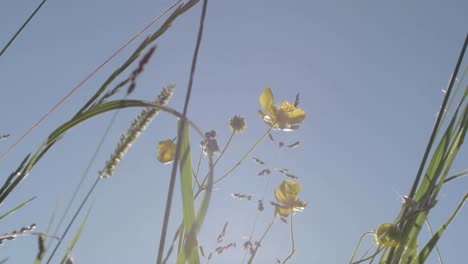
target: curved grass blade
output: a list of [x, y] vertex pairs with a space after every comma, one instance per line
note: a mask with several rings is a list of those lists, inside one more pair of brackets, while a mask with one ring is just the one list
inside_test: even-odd
[[462, 171], [454, 175], [447, 178], [444, 182], [445, 183], [447, 183], [453, 180], [464, 177], [468, 176], [468, 170], [463, 170], [465, 171]]
[[[182, 116], [180, 113], [170, 108], [159, 105], [155, 103], [137, 100], [116, 100], [99, 105], [75, 117], [62, 125], [52, 132], [31, 158], [19, 174], [15, 181], [8, 186], [3, 193], [0, 194], [0, 205], [4, 200], [21, 181], [27, 176], [30, 171], [39, 160], [48, 150], [52, 145], [55, 142], [63, 136], [66, 131], [83, 122], [94, 117], [107, 112], [119, 109], [134, 107], [155, 108], [173, 115], [179, 118]], [[192, 128], [203, 137], [203, 133], [201, 131], [194, 123], [187, 120]]]
[[36, 197], [37, 196], [33, 197], [22, 203], [6, 213], [1, 216], [0, 215], [0, 220], [2, 220], [2, 219], [7, 217], [14, 213], [18, 210], [24, 206], [28, 204], [36, 198]]
[[418, 255], [411, 263], [412, 264], [419, 264], [424, 263], [434, 247], [435, 247], [439, 239], [442, 235], [443, 233], [453, 220], [463, 206], [465, 202], [468, 198], [468, 193], [466, 193], [462, 200], [459, 204], [454, 212], [447, 220], [442, 227], [440, 227], [438, 231], [429, 241], [424, 247]]
[[[185, 236], [187, 238], [192, 227], [195, 222], [195, 210], [192, 186], [193, 186], [192, 177], [192, 166], [189, 136], [188, 125], [185, 124], [181, 141], [181, 148], [179, 160], [180, 160], [180, 178], [183, 209], [183, 220]], [[185, 239], [185, 243], [184, 248], [189, 248], [191, 253], [187, 255], [188, 257], [189, 263], [199, 263], [198, 251], [192, 248], [198, 248], [197, 239]], [[180, 254], [177, 263], [185, 263], [186, 259], [186, 254]], [[181, 125], [181, 121], [179, 121], [179, 126]]]

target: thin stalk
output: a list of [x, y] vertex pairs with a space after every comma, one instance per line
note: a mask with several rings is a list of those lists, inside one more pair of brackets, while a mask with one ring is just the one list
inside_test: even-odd
[[[439, 264], [443, 264], [444, 263], [438, 246], [437, 245], [436, 243], [435, 247], [437, 255], [439, 262]], [[432, 237], [434, 236], [434, 234], [431, 226], [428, 219], [425, 220], [425, 221], [429, 231]]]
[[167, 198], [165, 211], [163, 224], [161, 234], [158, 253], [156, 264], [161, 264], [162, 258], [163, 258], [165, 241], [168, 227], [173, 195], [177, 170], [181, 148], [182, 143], [183, 131], [186, 122], [186, 118], [188, 110], [188, 106], [190, 99], [195, 72], [199, 49], [200, 47], [203, 33], [204, 23], [208, 1], [204, 0], [203, 3], [199, 26], [197, 39], [195, 48], [192, 60], [191, 68], [185, 101], [182, 115], [180, 125], [178, 130], [178, 134], [177, 145], [175, 155], [175, 159], [173, 163]]
[[[100, 152], [103, 144], [109, 133], [115, 121], [117, 116], [118, 116], [119, 110], [115, 111], [117, 112], [114, 112], [110, 122], [109, 123], [96, 148], [92, 156], [89, 161], [87, 166], [83, 172], [80, 178], [80, 181], [77, 186], [76, 186], [74, 191], [72, 197], [68, 203], [66, 208], [59, 221], [54, 231], [53, 235], [57, 235], [59, 229], [62, 225], [65, 218], [67, 216], [70, 209], [75, 200], [77, 195], [83, 184], [85, 179], [94, 163], [95, 160], [97, 156]], [[47, 247], [47, 249], [50, 245], [52, 241], [51, 241]]]
[[228, 176], [236, 169], [240, 166], [240, 165], [250, 154], [257, 146], [268, 134], [272, 129], [272, 127], [270, 127], [260, 138], [245, 154], [239, 161], [239, 162], [234, 166], [220, 178], [214, 181], [213, 185], [214, 185], [225, 179]]
[[294, 255], [295, 251], [295, 243], [294, 239], [293, 224], [293, 213], [291, 213], [290, 222], [290, 227], [291, 245], [291, 252], [289, 256], [281, 263], [284, 264]]
[[349, 264], [353, 263], [354, 257], [355, 257], [358, 250], [361, 244], [364, 237], [370, 234], [374, 234], [374, 232], [367, 232], [363, 234], [360, 238], [357, 245], [356, 246], [356, 247], [352, 254]]
[[[249, 239], [252, 239], [254, 232], [255, 231], [258, 220], [260, 213], [257, 209], [256, 214], [253, 226], [250, 233]], [[272, 175], [269, 175], [267, 181], [267, 182], [263, 191], [262, 197], [262, 201], [264, 198], [271, 181]], [[242, 262], [243, 264], [246, 257], [248, 252], [246, 251], [244, 254], [241, 264]]]
[[99, 175], [90, 189], [80, 205], [78, 209], [72, 218], [72, 219], [68, 225], [64, 232], [60, 238], [58, 242], [47, 261], [46, 264], [49, 264], [58, 248], [74, 222], [83, 207], [99, 182], [100, 182], [101, 177]]
[[45, 4], [46, 0], [43, 0], [33, 12], [29, 17], [23, 24], [20, 28], [13, 36], [5, 46], [0, 52], [0, 58], [8, 48], [13, 42], [16, 38], [26, 26], [35, 15], [41, 8], [44, 4]]
[[385, 249], [385, 247], [382, 247], [378, 248], [374, 254], [364, 259], [362, 259], [358, 261], [352, 263], [352, 264], [356, 264], [361, 263], [374, 258], [383, 250]]
[[220, 154], [217, 159], [214, 163], [214, 166], [216, 166], [216, 165], [222, 157], [230, 144], [235, 134], [235, 130], [234, 132], [233, 130], [228, 140]]
[[[270, 230], [274, 223], [276, 219], [274, 216], [272, 221], [267, 228], [258, 242], [260, 244], [258, 245], [262, 245], [261, 244], [263, 240], [266, 236], [267, 234]], [[256, 246], [256, 247], [250, 258], [248, 262], [248, 264], [252, 264], [258, 250], [260, 246], [258, 246]]]

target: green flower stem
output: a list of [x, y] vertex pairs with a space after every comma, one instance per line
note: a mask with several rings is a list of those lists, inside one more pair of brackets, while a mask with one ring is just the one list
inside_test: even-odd
[[360, 238], [352, 255], [349, 263], [351, 264], [352, 263], [361, 244], [364, 237], [368, 235], [374, 234], [374, 232], [367, 232], [363, 234]]
[[[220, 154], [216, 161], [215, 161], [213, 166], [217, 166], [216, 165], [222, 157], [230, 144], [234, 136], [235, 132], [236, 131], [233, 131], [228, 140], [226, 144]], [[199, 184], [197, 194], [195, 195], [195, 199], [196, 199], [199, 193], [198, 192], [199, 191], [203, 190], [207, 177], [205, 177], [202, 182], [201, 185]], [[196, 175], [195, 173], [195, 178], [197, 178], [198, 173], [201, 162], [201, 159], [203, 152], [202, 150], [200, 157], [198, 165]]]
[[368, 257], [352, 263], [353, 264], [363, 263], [364, 262], [368, 260], [373, 259], [382, 251], [388, 247], [381, 247], [379, 248], [378, 248], [374, 254]]
[[258, 242], [259, 244], [255, 249], [250, 258], [248, 262], [248, 264], [252, 264], [258, 250], [263, 240], [266, 236], [267, 234], [270, 230], [274, 223], [276, 219], [274, 216], [272, 221], [267, 228]]
[[214, 185], [220, 182], [226, 178], [228, 176], [236, 169], [238, 168], [238, 167], [250, 154], [257, 146], [268, 134], [272, 129], [273, 126], [269, 128], [259, 139], [246, 153], [235, 166], [234, 166], [226, 173], [221, 177], [218, 179], [214, 181], [213, 185]]
[[214, 166], [216, 166], [216, 165], [222, 157], [230, 144], [235, 134], [235, 130], [234, 132], [233, 130], [227, 142], [217, 159], [214, 163]]
[[293, 224], [293, 213], [291, 213], [290, 222], [290, 227], [291, 245], [291, 252], [289, 256], [281, 263], [284, 264], [294, 255], [295, 251], [295, 243], [294, 239]]

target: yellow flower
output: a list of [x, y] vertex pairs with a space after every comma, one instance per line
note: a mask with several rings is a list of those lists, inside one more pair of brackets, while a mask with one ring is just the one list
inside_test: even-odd
[[174, 159], [176, 148], [176, 144], [173, 143], [173, 140], [170, 139], [159, 142], [158, 147], [159, 153], [157, 157], [157, 158], [160, 162], [164, 164], [168, 164], [172, 162]]
[[399, 228], [395, 225], [388, 223], [384, 223], [379, 226], [375, 232], [374, 242], [380, 247], [387, 247], [385, 246], [395, 247], [399, 244], [401, 233]]
[[288, 180], [284, 180], [275, 190], [274, 194], [277, 202], [279, 203], [275, 205], [275, 212], [279, 217], [284, 218], [295, 212], [299, 212], [303, 211], [307, 204], [303, 202], [298, 199], [298, 195], [301, 190], [301, 186], [300, 183], [295, 182]]
[[305, 116], [305, 111], [286, 101], [279, 105], [274, 105], [274, 98], [272, 92], [270, 88], [266, 88], [262, 93], [259, 98], [260, 103], [262, 107], [266, 112], [266, 114], [259, 109], [259, 115], [268, 125], [274, 129], [286, 131], [291, 131], [299, 129], [299, 123], [303, 123]]

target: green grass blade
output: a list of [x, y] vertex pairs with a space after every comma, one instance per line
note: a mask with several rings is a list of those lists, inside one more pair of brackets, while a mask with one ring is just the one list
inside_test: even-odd
[[457, 111], [453, 117], [437, 147], [433, 154], [426, 172], [421, 184], [416, 192], [415, 196], [415, 200], [419, 201], [428, 195], [428, 191], [436, 184], [438, 175], [443, 167], [444, 159], [446, 153], [450, 143], [452, 139], [455, 128], [457, 117]]
[[32, 197], [34, 198], [31, 198], [17, 206], [11, 210], [1, 216], [0, 215], [0, 220], [2, 220], [2, 219], [7, 217], [14, 213], [18, 210], [24, 206], [28, 204], [37, 197]]
[[[20, 173], [26, 164], [30, 156], [30, 154], [26, 156], [15, 171], [10, 174], [3, 185], [0, 189], [0, 197], [4, 192], [10, 185], [12, 179]], [[1, 201], [0, 203], [1, 205]]]
[[79, 228], [73, 237], [68, 247], [66, 252], [63, 257], [60, 263], [67, 263], [64, 261], [66, 261], [69, 255], [73, 249], [77, 242], [83, 230], [86, 225], [87, 220], [91, 211], [92, 207], [91, 206]]
[[[192, 176], [192, 165], [190, 147], [188, 124], [185, 124], [181, 141], [181, 149], [179, 158], [181, 191], [183, 207], [183, 220], [185, 236], [187, 237], [191, 229], [195, 222], [195, 207], [194, 203], [192, 185], [193, 187]], [[186, 239], [184, 247], [190, 249], [189, 263], [199, 263], [198, 248], [196, 239], [192, 240]], [[176, 263], [185, 263], [186, 259], [185, 250], [182, 250]], [[179, 120], [179, 127], [181, 123]]]
[[[214, 181], [214, 165], [212, 157], [212, 153], [208, 153], [209, 165], [209, 171], [207, 181], [206, 190], [199, 209], [197, 213], [196, 221], [195, 221], [190, 230], [186, 239], [189, 242], [186, 244], [194, 244], [197, 239], [198, 233], [203, 223], [208, 210], [209, 205], [212, 193]], [[184, 250], [186, 253], [193, 252], [193, 250], [198, 252], [198, 247], [186, 247]]]
[[454, 180], [464, 177], [468, 176], [468, 169], [467, 171], [466, 169], [454, 175], [447, 178], [446, 179], [444, 183], [447, 183], [453, 180]]
[[433, 249], [436, 245], [439, 239], [442, 235], [443, 233], [453, 220], [463, 206], [465, 202], [468, 198], [468, 193], [466, 193], [462, 200], [454, 212], [447, 220], [442, 227], [440, 227], [438, 231], [429, 241], [424, 247], [418, 255], [411, 263], [412, 264], [419, 264], [424, 263], [427, 258]]

